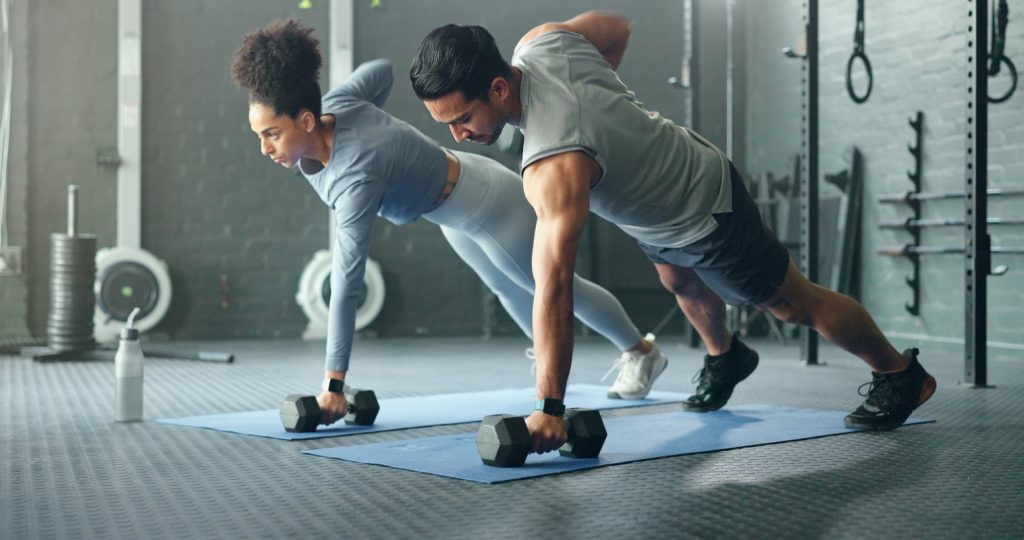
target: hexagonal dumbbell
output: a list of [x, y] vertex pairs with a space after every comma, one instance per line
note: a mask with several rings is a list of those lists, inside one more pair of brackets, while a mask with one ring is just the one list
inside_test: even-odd
[[568, 438], [566, 443], [558, 449], [561, 456], [579, 458], [594, 458], [599, 455], [607, 436], [607, 432], [599, 411], [590, 409], [576, 408], [570, 408], [565, 411], [565, 418], [568, 423]]
[[[479, 454], [484, 464], [499, 467], [518, 467], [523, 465], [530, 450], [532, 443], [524, 418], [512, 415], [500, 414], [485, 417], [477, 434], [476, 442]], [[568, 423], [568, 440], [558, 451], [564, 457], [587, 458], [597, 457], [607, 437], [607, 433], [599, 412], [591, 409], [571, 408], [565, 410], [565, 419]]]
[[[315, 396], [309, 395], [294, 394], [286, 397], [279, 412], [284, 429], [289, 432], [312, 432], [316, 430], [321, 418], [321, 411]], [[342, 418], [346, 424], [365, 425], [372, 425], [380, 409], [375, 393], [371, 390], [346, 388], [345, 396], [348, 403], [348, 413]]]

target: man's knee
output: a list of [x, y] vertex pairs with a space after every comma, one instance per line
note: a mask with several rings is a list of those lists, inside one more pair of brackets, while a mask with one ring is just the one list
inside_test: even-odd
[[810, 291], [804, 291], [806, 294], [792, 294], [793, 291], [782, 288], [768, 301], [755, 307], [771, 314], [784, 322], [806, 326], [811, 326], [814, 321], [816, 311], [818, 310], [821, 299]]
[[811, 320], [809, 311], [793, 304], [786, 302], [780, 302], [773, 304], [767, 304], [757, 305], [758, 309], [768, 312], [776, 318], [787, 323], [808, 326]]
[[663, 271], [659, 272], [660, 282], [665, 289], [675, 295], [685, 297], [698, 297], [708, 294], [710, 291], [696, 273], [688, 269], [680, 269], [676, 268], [674, 271], [668, 272]]

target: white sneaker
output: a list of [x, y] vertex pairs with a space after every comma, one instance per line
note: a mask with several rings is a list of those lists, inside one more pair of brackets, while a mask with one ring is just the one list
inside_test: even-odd
[[654, 343], [656, 337], [652, 334], [647, 334], [644, 339], [652, 345], [651, 353], [643, 354], [637, 351], [625, 352], [621, 356], [603, 377], [602, 382], [615, 370], [619, 371], [618, 377], [608, 391], [607, 397], [611, 399], [622, 399], [631, 400], [642, 399], [648, 395], [654, 382], [667, 366], [667, 359]]

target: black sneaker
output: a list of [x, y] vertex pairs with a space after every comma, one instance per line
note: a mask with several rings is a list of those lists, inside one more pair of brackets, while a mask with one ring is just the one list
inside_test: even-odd
[[730, 397], [735, 386], [750, 375], [758, 365], [759, 359], [758, 354], [743, 343], [734, 334], [731, 349], [726, 353], [716, 358], [705, 356], [704, 366], [694, 377], [692, 382], [697, 383], [696, 392], [683, 402], [683, 410], [691, 412], [708, 412], [717, 410], [724, 406]]
[[[843, 422], [847, 428], [870, 430], [890, 430], [902, 425], [914, 410], [928, 400], [935, 391], [937, 386], [935, 378], [926, 372], [917, 360], [918, 348], [904, 350], [903, 355], [911, 361], [910, 366], [904, 371], [887, 374], [872, 373], [873, 380], [860, 386], [859, 393], [867, 398], [856, 410], [845, 417]], [[862, 392], [863, 386], [868, 386], [867, 393]]]

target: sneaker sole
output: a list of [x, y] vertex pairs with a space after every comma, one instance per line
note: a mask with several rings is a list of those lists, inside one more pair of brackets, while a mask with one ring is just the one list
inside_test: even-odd
[[917, 403], [907, 416], [901, 419], [882, 424], [863, 423], [854, 418], [848, 417], [843, 418], [845, 427], [852, 429], [875, 431], [887, 431], [892, 430], [903, 425], [912, 412], [929, 400], [937, 389], [937, 381], [933, 376], [929, 375], [927, 379], [923, 382]]
[[933, 376], [929, 375], [922, 386], [922, 388], [917, 405], [916, 404], [915, 409], [922, 405], [932, 397], [937, 388], [937, 381]]
[[607, 394], [607, 398], [612, 399], [636, 400], [645, 398], [649, 393], [657, 379], [664, 371], [667, 367], [668, 363], [667, 357], [665, 362], [657, 372], [653, 374], [647, 391], [640, 394], [624, 394], [617, 392], [609, 391]]

